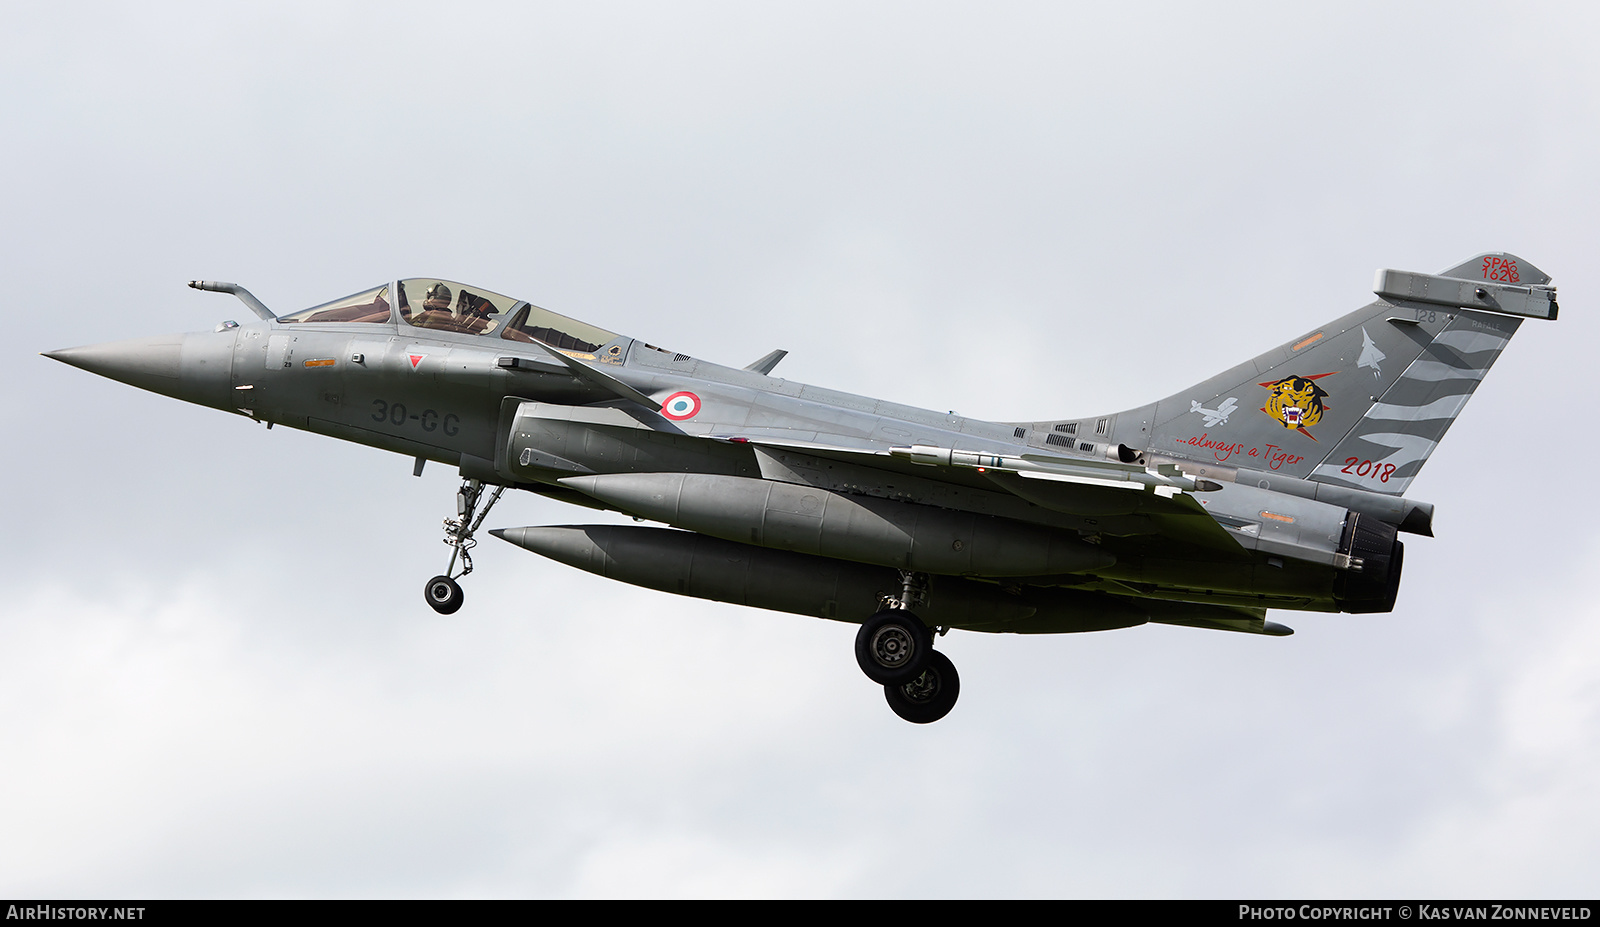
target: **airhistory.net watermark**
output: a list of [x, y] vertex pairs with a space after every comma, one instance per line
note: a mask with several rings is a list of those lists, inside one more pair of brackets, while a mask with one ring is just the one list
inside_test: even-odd
[[12, 905], [7, 906], [5, 916], [6, 920], [142, 920], [146, 909], [142, 907], [98, 907], [43, 905]]

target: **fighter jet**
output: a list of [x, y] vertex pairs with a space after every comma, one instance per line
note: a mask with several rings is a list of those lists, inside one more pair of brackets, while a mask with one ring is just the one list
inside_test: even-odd
[[1293, 632], [1266, 617], [1269, 609], [1373, 614], [1394, 609], [1403, 563], [1402, 532], [1431, 536], [1433, 506], [1403, 494], [1524, 318], [1556, 319], [1556, 292], [1547, 275], [1515, 255], [1490, 252], [1434, 275], [1380, 270], [1371, 303], [1173, 396], [1113, 414], [991, 423], [773, 378], [781, 350], [739, 369], [668, 350], [482, 288], [429, 277], [397, 280], [281, 317], [237, 284], [194, 281], [193, 288], [234, 294], [260, 318], [200, 332], [56, 350], [46, 356], [144, 389], [251, 418], [363, 444], [458, 469], [462, 482], [446, 532], [450, 562], [425, 584], [426, 602], [442, 615], [459, 610], [478, 530], [508, 487], [668, 526], [578, 525], [503, 527], [489, 533], [534, 553], [609, 578], [665, 592], [859, 624], [854, 657], [900, 718], [923, 724], [946, 716], [959, 696], [959, 674], [935, 642], [951, 630], [1040, 634], [1131, 628], [1148, 622], [1279, 636]]
[[1374, 377], [1381, 377], [1381, 362], [1387, 358], [1362, 328], [1363, 344], [1361, 353], [1357, 361], [1357, 367], [1372, 368]]

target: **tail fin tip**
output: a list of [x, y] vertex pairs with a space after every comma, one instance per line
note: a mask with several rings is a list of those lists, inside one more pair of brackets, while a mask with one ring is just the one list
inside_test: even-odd
[[1486, 281], [1524, 286], [1547, 286], [1552, 278], [1528, 261], [1508, 252], [1486, 252], [1440, 272], [1438, 276], [1477, 281]]

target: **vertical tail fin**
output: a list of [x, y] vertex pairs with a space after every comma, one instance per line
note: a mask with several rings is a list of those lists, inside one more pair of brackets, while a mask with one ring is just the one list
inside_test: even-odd
[[[1513, 254], [1493, 253], [1478, 256], [1439, 275], [1379, 273], [1378, 301], [1157, 404], [1150, 419], [1147, 452], [1273, 472], [1388, 494], [1404, 492], [1519, 326], [1523, 317], [1555, 318], [1556, 306], [1548, 276]], [[1118, 416], [1117, 436], [1130, 435], [1133, 415]]]

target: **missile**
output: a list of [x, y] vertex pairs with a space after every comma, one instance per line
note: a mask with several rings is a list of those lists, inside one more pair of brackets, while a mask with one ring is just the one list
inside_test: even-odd
[[1214, 491], [1221, 488], [1220, 484], [1207, 480], [1197, 480], [1184, 474], [1173, 464], [1163, 463], [1148, 467], [1131, 463], [1132, 457], [1121, 457], [1122, 452], [1132, 455], [1137, 452], [1119, 446], [1107, 452], [1117, 451], [1116, 460], [1072, 459], [1030, 454], [1002, 455], [925, 445], [893, 446], [889, 452], [891, 456], [928, 466], [940, 466], [987, 471], [1011, 472], [1028, 479], [1057, 481], [1113, 488], [1154, 491], [1158, 495], [1169, 498], [1179, 492]]
[[[607, 578], [675, 594], [854, 623], [862, 622], [881, 608], [882, 597], [897, 595], [901, 587], [898, 572], [891, 568], [753, 546], [680, 530], [634, 526], [575, 525], [522, 527], [491, 530], [493, 535], [537, 554]], [[1066, 589], [1006, 589], [994, 583], [931, 575], [927, 603], [914, 610], [926, 625], [988, 631], [1049, 632], [1101, 630], [1143, 624], [1149, 617], [1148, 603], [1117, 596]]]
[[1050, 575], [1091, 571], [1115, 564], [1115, 556], [1069, 532], [999, 517], [864, 496], [850, 496], [813, 487], [752, 478], [700, 473], [614, 473], [563, 478], [558, 482], [627, 513], [715, 537], [746, 544], [934, 574], [1005, 577]]

